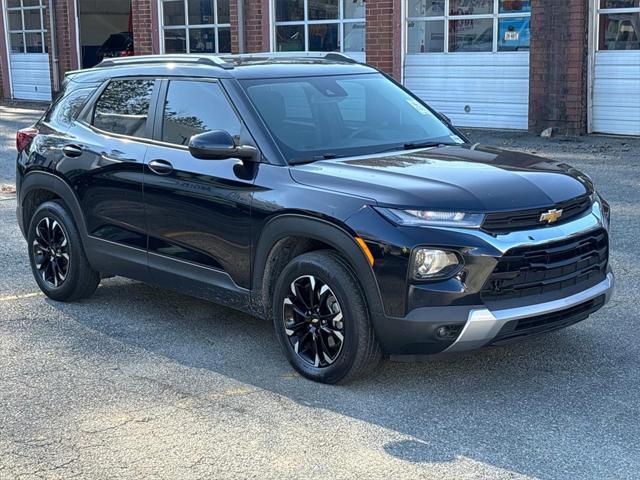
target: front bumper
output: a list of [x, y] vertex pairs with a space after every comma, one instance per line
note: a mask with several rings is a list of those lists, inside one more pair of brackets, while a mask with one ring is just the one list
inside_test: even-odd
[[614, 290], [614, 274], [609, 271], [605, 280], [594, 286], [571, 296], [548, 302], [513, 308], [492, 311], [487, 308], [475, 309], [469, 312], [467, 321], [462, 331], [453, 344], [448, 347], [444, 352], [457, 352], [470, 350], [482, 347], [492, 342], [498, 335], [507, 323], [514, 321], [542, 316], [557, 312], [569, 311], [574, 307], [581, 305], [604, 295], [604, 302], [599, 306], [602, 306], [608, 302]]
[[[430, 230], [429, 235], [445, 234], [436, 245], [455, 245], [456, 249], [470, 244], [474, 247], [464, 249], [467, 275], [466, 279], [453, 278], [443, 282], [410, 285], [407, 295], [407, 310], [403, 315], [385, 314], [373, 316], [374, 326], [384, 349], [391, 354], [431, 354], [470, 350], [564, 327], [585, 319], [609, 301], [614, 287], [614, 276], [610, 268], [591, 279], [544, 293], [508, 299], [487, 299], [480, 293], [500, 258], [518, 248], [544, 248], [555, 243], [580, 238], [602, 230], [608, 231], [608, 223], [596, 203], [591, 212], [567, 223], [534, 230], [520, 231], [494, 236], [478, 231], [448, 229]], [[442, 326], [452, 330], [452, 335], [440, 336]]]

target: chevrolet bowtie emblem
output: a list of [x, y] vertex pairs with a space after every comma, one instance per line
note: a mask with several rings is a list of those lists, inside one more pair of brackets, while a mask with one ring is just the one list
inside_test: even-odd
[[563, 209], [553, 209], [541, 214], [539, 221], [542, 222], [546, 222], [550, 224], [556, 222], [561, 217], [563, 213]]

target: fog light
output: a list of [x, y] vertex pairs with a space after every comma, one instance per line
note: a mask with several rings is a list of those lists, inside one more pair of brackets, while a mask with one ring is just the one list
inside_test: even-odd
[[462, 326], [458, 325], [450, 325], [446, 326], [442, 326], [436, 329], [436, 334], [439, 338], [446, 339], [453, 339], [457, 338], [460, 332], [461, 332]]
[[460, 260], [455, 253], [437, 249], [418, 248], [415, 252], [413, 266], [414, 277], [417, 279], [426, 279], [450, 275], [456, 271], [460, 264]]

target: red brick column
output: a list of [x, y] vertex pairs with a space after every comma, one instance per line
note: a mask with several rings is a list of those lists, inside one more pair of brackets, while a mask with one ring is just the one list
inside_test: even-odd
[[131, 4], [132, 12], [132, 25], [134, 41], [134, 51], [136, 55], [148, 55], [160, 52], [159, 43], [158, 4], [157, 0], [132, 0]]
[[367, 0], [366, 5], [366, 62], [384, 71], [399, 80], [401, 75], [401, 4], [402, 0]]
[[586, 134], [587, 122], [588, 58], [588, 23], [589, 9], [587, 0], [567, 0], [560, 2], [556, 0], [534, 0], [532, 6], [531, 27], [529, 129], [537, 133], [549, 127], [554, 127], [560, 134]]
[[265, 52], [270, 50], [270, 31], [269, 27], [271, 19], [269, 17], [269, 0], [244, 0], [244, 31], [245, 53]]
[[78, 61], [77, 40], [75, 24], [75, 0], [57, 0], [55, 3], [55, 21], [59, 68], [61, 77], [63, 77], [64, 73], [70, 70], [74, 70], [79, 68]]

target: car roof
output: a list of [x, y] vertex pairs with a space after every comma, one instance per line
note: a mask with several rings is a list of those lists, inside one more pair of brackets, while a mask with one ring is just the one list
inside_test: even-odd
[[231, 55], [226, 56], [185, 54], [171, 55], [156, 55], [125, 57], [104, 60], [94, 68], [70, 72], [66, 75], [74, 81], [83, 82], [97, 81], [101, 78], [128, 76], [182, 76], [212, 78], [230, 78], [245, 79], [301, 77], [323, 75], [341, 75], [378, 72], [374, 68], [357, 62], [346, 55], [334, 52], [318, 54], [303, 53], [270, 53]]

